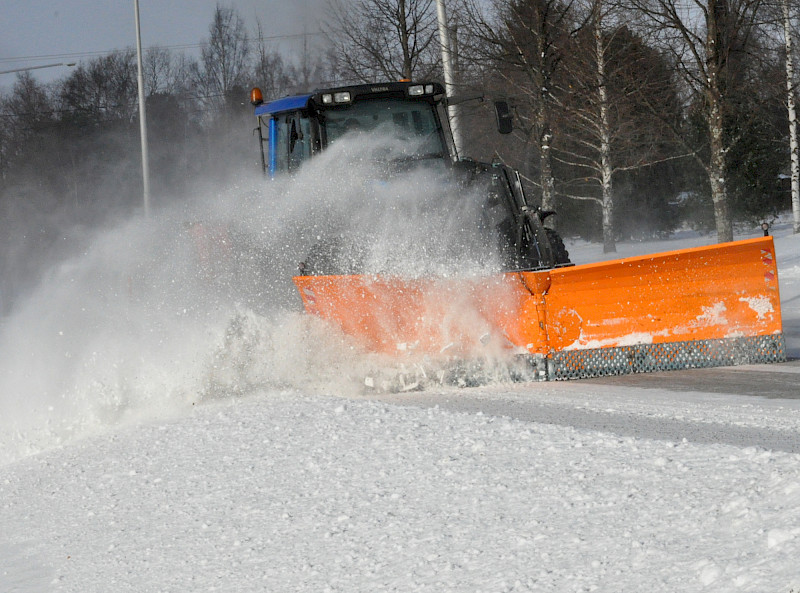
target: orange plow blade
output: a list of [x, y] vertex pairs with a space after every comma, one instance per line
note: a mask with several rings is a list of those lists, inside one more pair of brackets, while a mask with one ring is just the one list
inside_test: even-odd
[[487, 350], [527, 354], [537, 361], [544, 379], [565, 379], [637, 372], [778, 361], [785, 360], [776, 260], [772, 237], [768, 237], [538, 272], [511, 272], [483, 278], [453, 279], [434, 278], [412, 280], [389, 276], [301, 276], [294, 278], [307, 311], [333, 322], [371, 351], [469, 358], [482, 355]]

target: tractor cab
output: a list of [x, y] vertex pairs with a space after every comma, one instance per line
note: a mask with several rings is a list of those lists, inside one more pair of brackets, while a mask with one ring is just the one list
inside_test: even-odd
[[390, 160], [416, 160], [435, 159], [453, 162], [457, 157], [447, 117], [444, 88], [438, 83], [391, 82], [378, 84], [346, 86], [316, 91], [312, 93], [288, 97], [265, 103], [259, 89], [252, 89], [251, 97], [258, 123], [257, 131], [260, 145], [262, 170], [271, 177], [295, 170], [305, 162], [334, 143], [345, 137], [354, 137], [358, 134], [383, 135], [399, 149], [391, 154]]

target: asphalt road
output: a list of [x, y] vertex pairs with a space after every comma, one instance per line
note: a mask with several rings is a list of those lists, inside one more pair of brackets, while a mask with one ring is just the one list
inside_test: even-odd
[[561, 391], [562, 385], [568, 393], [582, 394], [584, 390], [576, 387], [586, 387], [586, 393], [612, 393], [630, 391], [646, 396], [647, 389], [680, 393], [696, 392], [701, 399], [707, 394], [729, 394], [773, 399], [800, 400], [800, 360], [794, 360], [787, 363], [637, 374], [554, 383], [521, 384], [504, 396], [501, 389], [494, 395], [489, 395], [481, 388], [445, 393], [421, 392], [376, 395], [369, 398], [399, 405], [426, 407], [436, 406], [450, 411], [509, 417], [524, 421], [572, 427], [581, 430], [594, 430], [628, 437], [713, 444], [727, 444], [739, 447], [755, 447], [768, 450], [800, 453], [800, 433], [780, 427], [748, 426], [725, 421], [700, 422], [686, 418], [651, 415], [617, 409], [587, 409], [582, 403], [592, 395], [569, 398], [552, 398], [536, 396], [543, 389]]
[[708, 393], [719, 393], [754, 396], [771, 398], [800, 399], [800, 360], [794, 360], [784, 363], [765, 365], [750, 365], [735, 367], [724, 367], [653, 373], [645, 373], [583, 380], [588, 384], [611, 385], [643, 389], [668, 389], [681, 392], [698, 391]]

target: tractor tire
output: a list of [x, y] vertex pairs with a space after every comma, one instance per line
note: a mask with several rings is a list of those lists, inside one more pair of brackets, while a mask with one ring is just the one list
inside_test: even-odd
[[545, 227], [546, 234], [551, 246], [554, 258], [554, 264], [555, 266], [572, 264], [569, 257], [569, 253], [566, 248], [563, 240], [557, 231]]

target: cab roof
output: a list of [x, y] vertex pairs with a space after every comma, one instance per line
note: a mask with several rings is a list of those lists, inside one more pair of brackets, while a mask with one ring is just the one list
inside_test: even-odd
[[440, 83], [422, 82], [391, 82], [354, 85], [323, 89], [317, 89], [312, 93], [286, 97], [265, 103], [255, 108], [255, 116], [269, 115], [298, 110], [307, 109], [312, 101], [318, 104], [322, 103], [321, 98], [322, 94], [331, 94], [339, 92], [349, 92], [354, 101], [365, 95], [377, 97], [382, 96], [406, 96], [408, 87], [417, 86], [432, 88], [433, 92], [428, 98], [432, 96], [436, 99], [444, 96], [444, 88]]
[[303, 95], [286, 97], [262, 104], [255, 108], [255, 114], [256, 116], [273, 114], [307, 108], [309, 101], [313, 95], [311, 94], [305, 94]]

